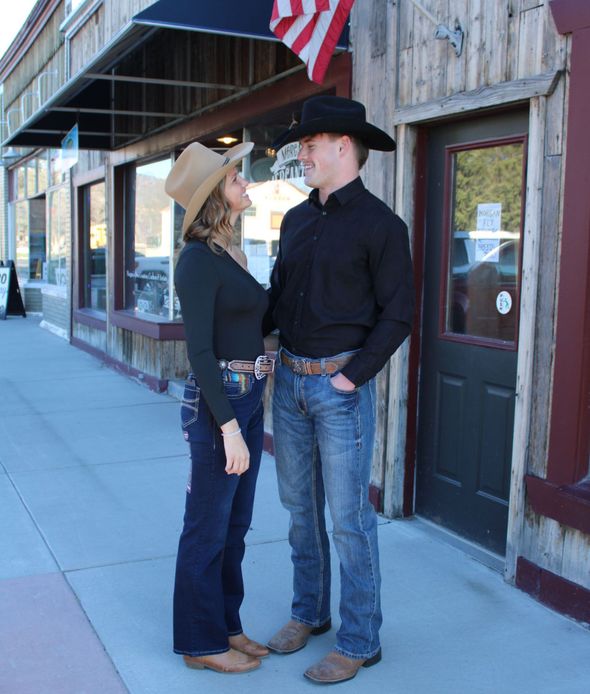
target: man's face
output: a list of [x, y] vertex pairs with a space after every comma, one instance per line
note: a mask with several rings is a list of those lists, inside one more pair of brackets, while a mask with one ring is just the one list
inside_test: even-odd
[[329, 135], [325, 133], [321, 133], [311, 136], [305, 137], [300, 140], [300, 150], [298, 156], [304, 167], [304, 181], [309, 187], [321, 189], [331, 187], [337, 179], [340, 167], [339, 151], [341, 138]]

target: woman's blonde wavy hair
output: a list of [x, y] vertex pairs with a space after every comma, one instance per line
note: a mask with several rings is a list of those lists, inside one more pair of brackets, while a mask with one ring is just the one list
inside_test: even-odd
[[195, 219], [184, 233], [183, 238], [184, 242], [194, 239], [206, 242], [213, 252], [220, 254], [232, 244], [234, 230], [230, 221], [231, 209], [225, 196], [224, 189], [225, 177], [212, 191], [199, 211]]

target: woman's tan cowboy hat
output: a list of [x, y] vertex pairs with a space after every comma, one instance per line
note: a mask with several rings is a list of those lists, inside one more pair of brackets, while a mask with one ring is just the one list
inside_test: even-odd
[[215, 187], [240, 160], [249, 154], [254, 145], [251, 141], [238, 144], [221, 154], [195, 141], [186, 147], [174, 164], [165, 182], [165, 192], [186, 210], [182, 226], [183, 234], [193, 221], [206, 200]]

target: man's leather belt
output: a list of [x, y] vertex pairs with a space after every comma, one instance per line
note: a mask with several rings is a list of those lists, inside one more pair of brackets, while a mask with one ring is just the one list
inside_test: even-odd
[[351, 360], [353, 355], [347, 355], [342, 357], [322, 360], [312, 360], [300, 358], [293, 358], [281, 351], [280, 354], [281, 362], [298, 375], [310, 375], [333, 374], [341, 369]]
[[218, 360], [218, 364], [221, 370], [227, 369], [233, 372], [240, 373], [253, 373], [256, 379], [260, 380], [268, 374], [274, 371], [275, 360], [266, 355], [259, 355], [255, 361], [239, 360], [228, 360], [222, 359]]

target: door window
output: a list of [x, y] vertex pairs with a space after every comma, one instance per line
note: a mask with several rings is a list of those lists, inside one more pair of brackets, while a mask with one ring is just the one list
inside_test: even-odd
[[450, 226], [443, 321], [443, 331], [446, 336], [486, 342], [491, 341], [514, 345], [517, 337], [520, 284], [520, 247], [523, 189], [524, 141], [449, 149], [447, 153], [447, 181], [451, 180], [450, 201]]

